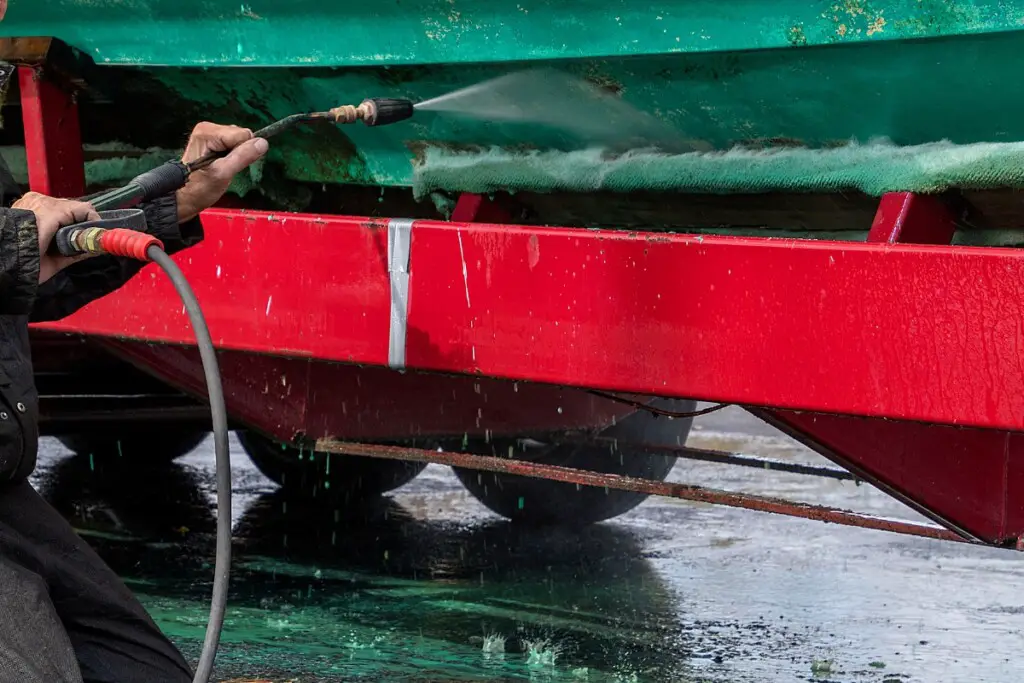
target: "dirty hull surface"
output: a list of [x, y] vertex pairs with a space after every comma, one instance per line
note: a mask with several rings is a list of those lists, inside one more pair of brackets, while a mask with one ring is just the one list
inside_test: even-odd
[[[671, 127], [680, 150], [726, 149], [736, 144], [773, 147], [803, 144], [816, 148], [880, 137], [908, 146], [948, 139], [956, 143], [1017, 141], [1024, 138], [1024, 123], [1019, 116], [1024, 94], [1003, 84], [1024, 67], [1020, 24], [1024, 2], [983, 2], [994, 21], [971, 25], [929, 15], [898, 30], [896, 19], [883, 31], [870, 33], [863, 0], [840, 3], [789, 0], [786, 4], [814, 17], [827, 32], [804, 43], [799, 34], [812, 25], [784, 24], [773, 3], [757, 2], [764, 19], [755, 20], [748, 6], [706, 2], [706, 8], [729, 7], [728, 26], [753, 34], [720, 41], [726, 30], [708, 36], [690, 2], [675, 2], [685, 14], [665, 17], [639, 4], [629, 9], [646, 28], [636, 34], [617, 26], [598, 41], [579, 30], [552, 30], [546, 21], [506, 3], [508, 14], [535, 24], [528, 32], [554, 47], [579, 38], [591, 49], [531, 49], [514, 29], [500, 39], [483, 31], [459, 33], [403, 56], [353, 51], [347, 56], [310, 50], [319, 44], [306, 27], [246, 21], [241, 29], [274, 30], [296, 54], [276, 59], [264, 36], [255, 36], [246, 45], [260, 56], [238, 64], [186, 53], [165, 37], [174, 35], [229, 56], [243, 46], [235, 29], [214, 23], [226, 40], [210, 42], [189, 15], [187, 31], [162, 30], [160, 40], [138, 40], [140, 26], [128, 22], [104, 39], [100, 24], [65, 16], [57, 27], [50, 19], [52, 2], [37, 3], [46, 22], [26, 21], [11, 13], [0, 26], [0, 37], [52, 34], [93, 58], [98, 65], [87, 77], [99, 97], [81, 99], [85, 143], [124, 143], [136, 148], [177, 148], [196, 121], [206, 119], [256, 128], [297, 112], [322, 110], [366, 97], [406, 97], [422, 102], [527, 68], [553, 68], [584, 79]], [[413, 160], [424, 147], [464, 149], [468, 146], [574, 149], [595, 143], [588, 132], [565, 122], [544, 126], [533, 120], [467, 115], [466, 111], [421, 111], [410, 121], [384, 128], [307, 126], [274, 140], [260, 189], [280, 207], [304, 208], [303, 195], [282, 190], [282, 177], [302, 182], [405, 186], [413, 182]], [[317, 30], [376, 42], [395, 31], [389, 26], [380, 30], [336, 16]], [[90, 164], [93, 182], [110, 181], [126, 172], [121, 161]], [[916, 13], [950, 5], [939, 0], [889, 2]], [[610, 3], [590, 3], [590, 11], [630, 23]], [[561, 3], [545, 3], [557, 13], [592, 23], [578, 8], [566, 13]], [[605, 143], [624, 143], [636, 132], [624, 125]], [[848, 5], [854, 24], [838, 18], [833, 7]], [[153, 111], [141, 124], [125, 112]], [[484, 49], [467, 47], [469, 37], [486, 42]], [[878, 6], [879, 17], [898, 9]], [[10, 158], [21, 174], [25, 162]]]
[[[1020, 680], [1016, 652], [1024, 624], [1023, 557], [1016, 553], [838, 527], [722, 508], [654, 500], [613, 522], [581, 532], [515, 532], [470, 499], [445, 469], [433, 466], [376, 510], [360, 514], [305, 511], [285, 501], [251, 466], [234, 442], [236, 550], [231, 599], [217, 680], [240, 676], [303, 681], [694, 681], [727, 683], [814, 679], [841, 682], [923, 681], [1009, 683]], [[87, 537], [139, 594], [162, 628], [194, 659], [198, 654], [208, 609], [214, 524], [213, 452], [209, 441], [170, 469], [152, 468], [130, 487], [67, 456], [54, 441], [45, 440], [35, 484]], [[917, 520], [915, 515], [870, 487], [685, 461], [671, 477]], [[730, 411], [697, 419], [690, 446], [733, 449], [778, 458], [815, 462], [815, 457], [744, 414]], [[489, 633], [506, 637], [504, 653], [495, 651]]]

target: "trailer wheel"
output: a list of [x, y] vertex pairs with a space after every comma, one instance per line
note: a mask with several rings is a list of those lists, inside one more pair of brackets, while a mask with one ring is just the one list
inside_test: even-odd
[[311, 500], [318, 499], [346, 502], [372, 498], [397, 488], [411, 481], [426, 467], [423, 463], [339, 455], [305, 451], [277, 443], [259, 434], [248, 431], [239, 431], [237, 436], [245, 451], [261, 473], [282, 487], [287, 493], [299, 495]]
[[[558, 525], [581, 526], [611, 519], [633, 509], [647, 498], [645, 494], [570, 484], [548, 480], [468, 469], [453, 468], [460, 481], [475, 498], [494, 512], [514, 521], [532, 525]], [[666, 446], [684, 445], [692, 424], [692, 418], [676, 419], [657, 417], [647, 411], [638, 411], [602, 432], [600, 436], [621, 439], [622, 443], [614, 454], [605, 447], [499, 441], [492, 440], [491, 446], [495, 455], [508, 456], [510, 446], [513, 457], [540, 463], [664, 481], [678, 459], [673, 456], [652, 456], [631, 451], [627, 442]], [[691, 412], [695, 410], [695, 400], [656, 400], [657, 407], [676, 412]]]
[[168, 463], [195, 450], [208, 436], [209, 432], [150, 425], [145, 427], [134, 426], [126, 429], [116, 429], [104, 434], [86, 432], [57, 436], [58, 440], [67, 448], [80, 457], [91, 457], [109, 464], [122, 463], [126, 466], [143, 466], [148, 463]]

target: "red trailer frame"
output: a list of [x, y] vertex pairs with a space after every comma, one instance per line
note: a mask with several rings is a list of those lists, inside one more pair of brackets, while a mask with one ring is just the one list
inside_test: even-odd
[[[202, 215], [207, 240], [176, 257], [204, 306], [214, 341], [221, 350], [225, 389], [234, 416], [285, 441], [313, 441], [329, 449], [338, 406], [327, 395], [342, 382], [374, 381], [392, 411], [381, 418], [381, 403], [360, 417], [365, 439], [395, 431], [412, 384], [396, 370], [450, 373], [464, 377], [464, 392], [441, 401], [452, 425], [481, 418], [480, 396], [493, 392], [507, 406], [526, 400], [550, 401], [553, 429], [569, 428], [600, 410], [613, 420], [618, 403], [579, 389], [596, 389], [635, 399], [639, 395], [705, 399], [742, 406], [972, 542], [1014, 547], [1024, 539], [1024, 402], [1024, 251], [950, 246], [956, 216], [941, 197], [893, 194], [882, 197], [867, 243], [584, 230], [503, 224], [501, 210], [480, 197], [462, 196], [451, 222], [211, 209]], [[92, 336], [164, 380], [202, 397], [202, 373], [186, 316], [155, 302], [175, 301], [171, 287], [149, 268], [122, 289], [65, 320], [36, 329]], [[22, 66], [20, 80], [31, 188], [72, 197], [83, 193], [82, 151], [74, 101], [33, 67]], [[342, 452], [451, 461], [443, 456], [349, 445]], [[717, 501], [811, 517], [817, 514], [728, 500]], [[469, 465], [493, 469], [529, 468], [480, 460]], [[559, 479], [558, 467], [539, 474]], [[665, 489], [657, 494], [698, 496]]]

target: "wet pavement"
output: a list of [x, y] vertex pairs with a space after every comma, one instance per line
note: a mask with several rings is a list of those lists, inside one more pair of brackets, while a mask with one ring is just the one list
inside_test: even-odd
[[[899, 681], [1017, 683], [1024, 672], [1018, 651], [1024, 640], [1024, 558], [1021, 554], [679, 501], [651, 499], [623, 517], [583, 530], [519, 530], [503, 522], [470, 497], [447, 469], [436, 465], [368, 511], [306, 509], [288, 501], [254, 468], [233, 439], [235, 551], [231, 598], [217, 676], [301, 681], [583, 681], [678, 682], [815, 681], [895, 683]], [[212, 440], [172, 465], [142, 469], [127, 480], [92, 468], [87, 458], [71, 458], [56, 441], [45, 439], [34, 483], [135, 590], [162, 628], [193, 658], [198, 655], [209, 607], [215, 523]], [[680, 460], [669, 479], [804, 500], [921, 522], [921, 517], [867, 485]], [[688, 444], [810, 463], [821, 459], [741, 411], [729, 409], [697, 419]]]

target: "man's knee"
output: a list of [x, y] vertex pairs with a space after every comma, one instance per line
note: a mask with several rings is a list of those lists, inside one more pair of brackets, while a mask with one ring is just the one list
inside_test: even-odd
[[24, 683], [81, 683], [82, 679], [72, 644], [50, 600], [46, 583], [39, 575], [0, 557], [0, 681]]

